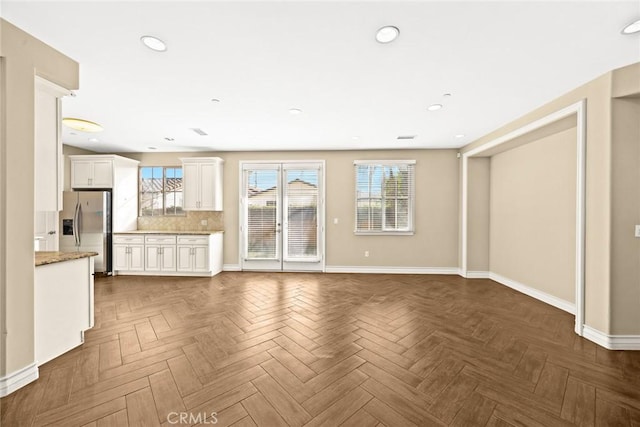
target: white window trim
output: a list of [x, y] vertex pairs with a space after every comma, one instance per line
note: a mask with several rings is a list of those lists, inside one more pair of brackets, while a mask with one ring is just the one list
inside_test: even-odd
[[416, 160], [354, 160], [354, 168], [363, 165], [374, 165], [384, 167], [389, 167], [407, 165], [413, 166], [412, 177], [409, 188], [409, 201], [410, 205], [409, 212], [409, 225], [408, 230], [357, 230], [357, 208], [358, 204], [357, 191], [357, 179], [354, 172], [355, 185], [354, 202], [355, 207], [354, 224], [354, 235], [396, 235], [400, 236], [405, 235], [415, 235], [415, 181], [416, 169], [415, 171]]

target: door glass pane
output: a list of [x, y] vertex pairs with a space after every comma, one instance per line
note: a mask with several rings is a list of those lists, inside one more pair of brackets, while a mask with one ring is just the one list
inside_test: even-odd
[[247, 234], [245, 259], [278, 259], [278, 253], [278, 202], [278, 178], [279, 170], [245, 170], [245, 180], [246, 208]]
[[318, 243], [317, 239], [318, 233], [317, 223], [318, 219], [318, 170], [304, 169], [297, 170], [289, 168], [286, 172], [286, 216], [287, 220], [286, 239], [286, 260], [317, 259], [318, 255]]

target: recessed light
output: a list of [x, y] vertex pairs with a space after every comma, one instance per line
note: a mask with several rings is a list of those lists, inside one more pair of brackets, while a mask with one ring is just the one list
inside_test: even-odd
[[358, 136], [352, 136], [352, 139], [354, 140], [358, 140], [361, 138]]
[[70, 132], [70, 135], [77, 135], [77, 133], [75, 132]]
[[640, 32], [640, 19], [633, 22], [624, 27], [621, 31], [622, 34], [627, 35], [634, 34]]
[[465, 136], [465, 134], [459, 134], [455, 135], [455, 138], [464, 138]]
[[103, 127], [97, 123], [82, 119], [76, 118], [63, 118], [62, 121], [63, 124], [75, 130], [86, 132], [99, 132], [103, 131]]
[[148, 149], [152, 150], [156, 150], [158, 148], [156, 147], [150, 147], [152, 146], [148, 147]]
[[426, 108], [430, 111], [436, 111], [444, 107], [443, 106], [442, 104], [433, 104]]
[[171, 142], [175, 141], [175, 139], [170, 137], [165, 137], [164, 139], [169, 142]]
[[453, 95], [450, 93], [445, 93], [444, 92], [443, 97], [450, 97]]
[[288, 110], [291, 115], [298, 115], [302, 113], [302, 110], [297, 108], [292, 108]]
[[397, 140], [412, 140], [416, 138], [418, 136], [416, 135], [402, 135], [397, 137]]
[[212, 98], [211, 101], [211, 102], [218, 103], [220, 102], [220, 100], [216, 98]]
[[163, 52], [167, 50], [167, 46], [166, 46], [165, 42], [158, 38], [153, 36], [145, 35], [140, 38], [141, 42], [147, 47], [152, 50], [159, 52]]
[[376, 40], [380, 43], [384, 44], [389, 43], [393, 41], [398, 37], [400, 33], [398, 28], [394, 26], [384, 26], [377, 31], [376, 36]]
[[94, 143], [95, 143], [99, 142], [98, 138], [89, 138], [88, 141]]

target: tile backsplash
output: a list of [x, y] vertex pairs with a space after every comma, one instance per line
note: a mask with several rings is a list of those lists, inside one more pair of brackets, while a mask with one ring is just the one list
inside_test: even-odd
[[[154, 216], [138, 217], [138, 230], [173, 231], [211, 231], [223, 230], [223, 212], [213, 211], [187, 211], [185, 216]], [[202, 225], [203, 220], [207, 221], [207, 225]]]

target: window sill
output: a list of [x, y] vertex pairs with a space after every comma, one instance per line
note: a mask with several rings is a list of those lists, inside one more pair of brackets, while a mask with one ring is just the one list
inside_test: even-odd
[[381, 236], [387, 236], [392, 235], [399, 236], [397, 235], [404, 236], [411, 236], [415, 234], [415, 232], [413, 231], [354, 231], [355, 236], [356, 235], [360, 235]]

